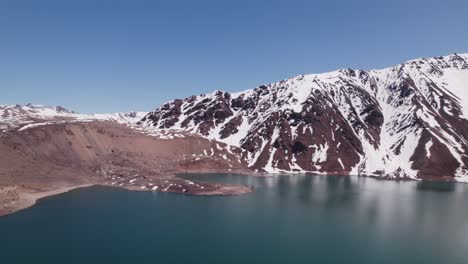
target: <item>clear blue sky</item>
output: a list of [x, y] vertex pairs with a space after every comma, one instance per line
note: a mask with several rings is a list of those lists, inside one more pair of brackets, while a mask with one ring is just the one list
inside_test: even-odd
[[0, 104], [29, 103], [64, 106], [80, 112], [109, 112], [133, 110], [149, 111], [165, 101], [220, 89], [230, 91], [239, 91], [300, 74], [324, 72], [346, 67], [368, 69], [386, 67], [414, 58], [443, 55], [455, 52], [468, 52], [468, 1], [409, 1], [335, 1], [185, 1], [112, 1], [84, 0], [78, 1], [56, 0], [0, 0]]

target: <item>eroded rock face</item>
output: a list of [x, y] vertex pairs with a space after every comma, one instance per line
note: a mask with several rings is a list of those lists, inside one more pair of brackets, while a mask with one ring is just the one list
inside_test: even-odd
[[468, 150], [468, 92], [468, 54], [414, 60], [387, 69], [368, 71], [347, 69], [328, 73], [299, 76], [242, 92], [232, 94], [220, 91], [170, 102], [150, 113], [141, 121], [140, 125], [164, 129], [168, 128], [185, 130], [241, 148], [245, 151], [243, 156], [251, 169], [268, 172], [293, 171], [345, 174], [360, 174], [393, 177], [429, 177], [450, 176], [463, 181], [467, 180]]

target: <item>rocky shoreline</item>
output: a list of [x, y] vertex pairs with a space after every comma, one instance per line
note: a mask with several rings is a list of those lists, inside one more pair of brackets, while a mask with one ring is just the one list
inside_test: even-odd
[[76, 186], [66, 186], [51, 190], [43, 191], [39, 190], [35, 190], [24, 186], [4, 186], [0, 187], [0, 216], [4, 216], [30, 207], [36, 204], [37, 201], [43, 198], [67, 192], [74, 189], [91, 186], [89, 185], [78, 185]]
[[64, 193], [78, 188], [82, 188], [99, 185], [104, 186], [119, 188], [136, 191], [169, 192], [190, 195], [206, 195], [211, 196], [236, 195], [240, 195], [252, 192], [252, 188], [246, 186], [230, 185], [193, 181], [176, 178], [169, 178], [164, 180], [156, 181], [151, 180], [143, 184], [135, 182], [123, 185], [104, 184], [100, 183], [92, 184], [84, 184], [72, 186], [65, 186], [59, 187], [49, 190], [40, 190], [24, 186], [4, 186], [0, 187], [0, 216], [7, 215], [30, 207], [36, 204], [39, 199]]
[[33, 205], [38, 199], [84, 186], [99, 185], [124, 188], [131, 190], [169, 192], [196, 195], [237, 195], [253, 191], [249, 187], [200, 182], [181, 179], [177, 177], [177, 173], [210, 172], [246, 172], [247, 170], [236, 149], [221, 148], [218, 142], [190, 135], [182, 135], [172, 138], [165, 138], [145, 134], [119, 123], [104, 121], [81, 122], [50, 124], [2, 134], [0, 138], [0, 215], [8, 214]]

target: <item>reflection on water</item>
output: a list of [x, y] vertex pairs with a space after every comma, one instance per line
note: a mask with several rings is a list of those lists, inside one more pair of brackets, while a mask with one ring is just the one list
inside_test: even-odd
[[463, 184], [428, 182], [391, 182], [359, 177], [285, 175], [270, 177], [255, 177], [227, 174], [198, 174], [184, 176], [191, 179], [252, 186], [256, 191], [246, 195], [230, 197], [213, 197], [182, 195], [169, 193], [131, 192], [114, 188], [94, 187], [75, 191], [42, 201], [37, 206], [0, 219], [0, 247], [3, 257], [11, 263], [26, 263], [41, 261], [48, 263], [63, 263], [65, 257], [72, 255], [77, 262], [97, 263], [104, 261], [108, 263], [152, 262], [156, 259], [160, 263], [400, 263], [468, 263], [468, 212], [465, 205], [468, 198], [468, 186]]
[[[413, 259], [424, 259], [425, 255], [430, 256], [435, 263], [438, 258], [443, 259], [447, 253], [462, 263], [468, 258], [463, 246], [468, 245], [468, 215], [465, 204], [468, 199], [468, 190], [467, 185], [453, 182], [404, 182], [384, 181], [363, 177], [315, 176], [284, 175], [260, 178], [248, 177], [240, 177], [232, 175], [223, 178], [226, 183], [253, 185], [261, 193], [261, 197], [269, 201], [270, 206], [280, 207], [284, 204], [294, 205], [294, 210], [300, 210], [300, 217], [308, 217], [303, 215], [303, 211], [310, 210], [315, 215], [324, 216], [314, 220], [320, 225], [334, 225], [338, 230], [345, 220], [347, 223], [345, 227], [353, 226], [353, 230], [341, 230], [343, 234], [350, 233], [367, 234], [372, 231], [373, 243], [388, 254], [400, 255], [402, 251], [409, 255], [413, 254], [403, 247], [425, 247], [420, 256], [412, 256]], [[286, 221], [291, 217], [287, 208], [282, 208], [284, 214], [276, 216]], [[207, 180], [215, 180], [216, 176], [212, 175], [202, 175]], [[405, 243], [397, 244], [402, 238]]]
[[456, 182], [440, 182], [428, 181], [424, 181], [422, 182], [418, 182], [417, 185], [418, 190], [424, 191], [425, 190], [431, 191], [446, 192], [451, 192], [455, 191], [457, 184]]

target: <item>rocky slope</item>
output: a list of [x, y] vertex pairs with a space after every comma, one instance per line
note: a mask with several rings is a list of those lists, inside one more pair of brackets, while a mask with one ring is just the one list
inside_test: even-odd
[[303, 75], [238, 93], [231, 93], [220, 91], [168, 102], [147, 115], [137, 124], [143, 127], [157, 131], [187, 131], [243, 149], [243, 158], [253, 170], [269, 172], [302, 172], [365, 175], [396, 178], [445, 178], [468, 182], [468, 119], [468, 54], [453, 54], [448, 56], [414, 60], [388, 68], [370, 71], [347, 69], [321, 74]]
[[176, 174], [187, 172], [212, 172], [229, 171], [236, 172], [245, 171], [247, 166], [241, 156], [242, 151], [238, 148], [198, 136], [184, 133], [164, 133], [140, 128], [136, 124], [146, 113], [134, 112], [107, 114], [79, 114], [60, 107], [51, 107], [27, 104], [29, 105], [0, 105], [0, 216], [31, 206], [39, 198], [67, 191], [78, 187], [98, 184], [113, 186], [135, 190], [171, 192], [201, 195], [235, 195], [252, 191], [249, 187], [209, 183], [178, 178]]
[[66, 191], [77, 187], [98, 184], [137, 190], [160, 191], [204, 195], [232, 195], [250, 192], [249, 187], [223, 185], [178, 178], [176, 173], [197, 172], [242, 171], [247, 167], [240, 157], [240, 149], [194, 135], [181, 135], [169, 139], [148, 135], [128, 126], [112, 121], [92, 121], [80, 122], [72, 122], [54, 123], [20, 129], [16, 129], [0, 134], [0, 216], [32, 205], [38, 198]]

